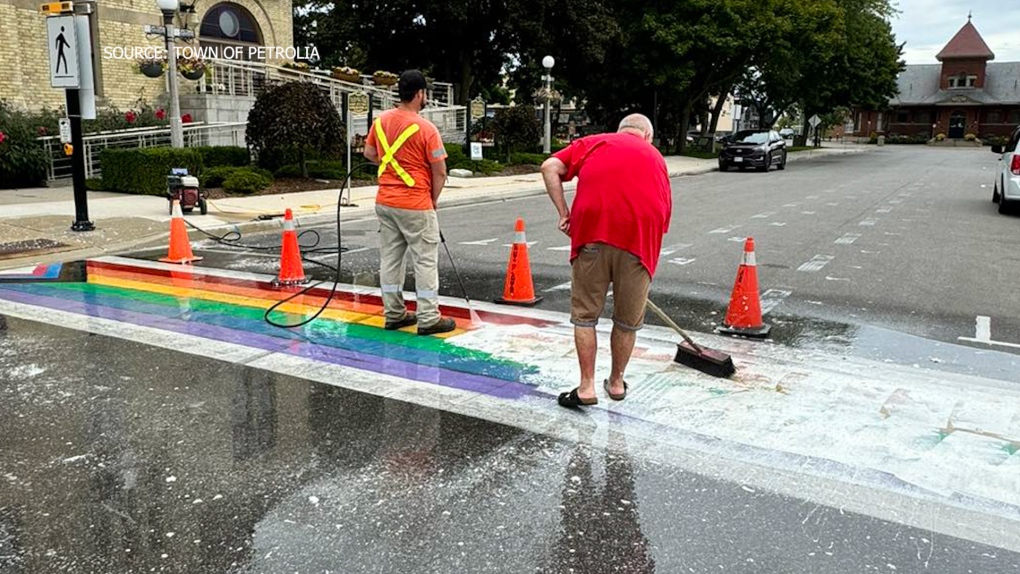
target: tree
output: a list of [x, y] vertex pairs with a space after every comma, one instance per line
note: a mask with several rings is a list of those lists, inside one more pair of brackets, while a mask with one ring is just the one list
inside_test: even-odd
[[519, 105], [513, 107], [503, 108], [497, 111], [492, 123], [493, 136], [496, 143], [505, 151], [508, 163], [513, 152], [524, 151], [531, 151], [538, 142], [541, 136], [542, 126], [537, 117], [535, 108], [527, 105]]
[[307, 161], [310, 156], [327, 157], [338, 153], [345, 138], [344, 126], [338, 111], [320, 87], [306, 82], [288, 82], [267, 90], [258, 97], [248, 116], [246, 142], [263, 167], [277, 168], [293, 159], [300, 162], [303, 177], [308, 177]]

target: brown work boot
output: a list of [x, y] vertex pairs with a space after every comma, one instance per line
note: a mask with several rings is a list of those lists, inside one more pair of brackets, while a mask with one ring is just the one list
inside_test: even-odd
[[417, 323], [417, 316], [413, 313], [406, 313], [402, 319], [395, 321], [391, 321], [387, 320], [385, 323], [385, 330], [396, 330], [413, 325]]
[[456, 324], [454, 320], [450, 318], [441, 318], [439, 321], [427, 327], [419, 326], [416, 333], [423, 336], [432, 335], [450, 332], [456, 329]]

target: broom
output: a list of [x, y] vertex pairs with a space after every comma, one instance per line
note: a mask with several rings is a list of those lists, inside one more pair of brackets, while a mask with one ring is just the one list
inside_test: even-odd
[[702, 347], [697, 344], [672, 320], [650, 300], [646, 302], [649, 309], [683, 338], [684, 342], [678, 343], [678, 350], [674, 361], [713, 376], [727, 378], [736, 372], [735, 366], [730, 356], [719, 351]]

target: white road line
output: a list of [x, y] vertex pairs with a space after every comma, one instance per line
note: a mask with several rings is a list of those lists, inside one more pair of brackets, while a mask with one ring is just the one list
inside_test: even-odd
[[761, 294], [760, 303], [762, 314], [766, 315], [773, 310], [787, 298], [792, 294], [792, 291], [774, 289], [770, 289]]
[[662, 247], [660, 251], [660, 256], [666, 256], [671, 255], [676, 252], [685, 249], [689, 248], [693, 246], [693, 244], [685, 243], [680, 243]]
[[489, 239], [463, 242], [457, 243], [460, 245], [468, 245], [483, 246], [487, 246], [498, 240], [498, 238], [491, 238]]
[[793, 208], [797, 207], [801, 204], [797, 203], [787, 203], [789, 204], [784, 204], [783, 207], [786, 207]]
[[771, 216], [775, 215], [775, 212], [763, 212], [765, 213], [760, 213], [755, 215], [751, 217], [753, 219], [758, 218], [762, 218], [762, 219], [771, 217]]
[[542, 291], [547, 293], [550, 292], [569, 290], [571, 289], [571, 282], [567, 282], [552, 287]]
[[808, 215], [814, 215], [818, 212], [810, 211], [802, 211], [801, 214]]
[[880, 208], [875, 211], [878, 213], [884, 214], [892, 212], [892, 208]]
[[829, 262], [833, 260], [835, 256], [821, 255], [817, 255], [809, 261], [801, 265], [798, 269], [798, 271], [805, 272], [815, 272], [819, 271], [826, 266]]
[[[242, 255], [245, 257], [259, 257], [271, 259], [279, 259], [280, 255], [277, 253], [266, 253], [254, 251], [249, 251], [213, 248], [204, 248], [197, 245], [194, 250], [197, 251], [226, 254], [237, 255]], [[349, 251], [344, 254], [351, 252]]]
[[771, 221], [770, 226], [782, 227], [788, 225], [784, 222], [772, 222]]
[[828, 206], [837, 206], [840, 204], [837, 202], [829, 202], [825, 204]]
[[373, 248], [369, 247], [360, 247], [362, 248], [350, 249], [348, 250], [343, 252], [344, 255], [348, 255], [363, 252], [368, 251]]
[[868, 226], [870, 227], [875, 226], [878, 221], [879, 220], [871, 219], [867, 219], [860, 222], [859, 221], [859, 226]]
[[744, 242], [746, 239], [746, 237], [741, 237], [735, 236], [729, 238], [728, 241], [733, 242]]
[[824, 278], [829, 281], [844, 281], [848, 282], [851, 280], [848, 278], [840, 278], [828, 276]]
[[[526, 243], [528, 248], [530, 248], [534, 245], [538, 243], [538, 241], [529, 241], [527, 242]], [[512, 244], [503, 244], [503, 247], [511, 247], [514, 245]]]
[[821, 197], [817, 195], [808, 195], [810, 196], [806, 196], [805, 199], [809, 199], [813, 200], [818, 199]]
[[860, 252], [863, 254], [880, 254], [881, 252], [882, 251], [877, 251], [861, 250]]
[[894, 199], [887, 202], [890, 204], [901, 204], [902, 202], [902, 200], [898, 199]]
[[568, 245], [566, 246], [554, 247], [550, 247], [546, 249], [548, 250], [553, 251], [570, 251], [572, 246]]
[[696, 258], [684, 258], [676, 258], [669, 260], [669, 263], [684, 266], [692, 263], [696, 261]]
[[1020, 349], [1020, 344], [997, 341], [991, 339], [991, 322], [990, 317], [984, 316], [976, 316], [975, 337], [958, 337], [958, 340], [987, 344], [988, 345]]
[[833, 243], [843, 245], [848, 245], [852, 244], [861, 237], [861, 234], [848, 233], [838, 239]]
[[724, 227], [718, 228], [707, 233], [711, 234], [727, 234], [740, 227], [738, 224], [734, 226]]

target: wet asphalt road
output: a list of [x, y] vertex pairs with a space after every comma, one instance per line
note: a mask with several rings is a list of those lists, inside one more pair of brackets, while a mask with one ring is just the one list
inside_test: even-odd
[[[977, 316], [990, 317], [993, 340], [1020, 345], [1020, 217], [999, 215], [991, 201], [991, 185], [998, 158], [985, 149], [932, 149], [925, 146], [887, 146], [864, 154], [826, 157], [791, 163], [786, 171], [717, 173], [674, 179], [674, 217], [651, 296], [683, 326], [708, 332], [723, 319], [746, 235], [755, 238], [762, 303], [775, 340], [800, 347], [828, 349], [906, 365], [917, 364], [1020, 383], [1020, 348], [958, 341], [958, 337], [974, 337]], [[556, 214], [546, 196], [536, 197], [440, 210], [441, 226], [470, 298], [491, 301], [501, 294], [515, 218], [525, 218], [535, 287], [544, 308], [567, 312], [569, 307], [568, 239], [556, 229]], [[378, 242], [374, 217], [345, 217], [341, 243], [350, 250], [342, 258], [342, 280], [363, 285], [378, 285]], [[274, 255], [238, 254], [212, 244], [205, 244], [206, 265], [275, 274], [278, 263]], [[442, 294], [463, 295], [445, 252], [440, 252]], [[324, 245], [336, 245], [336, 230], [333, 224], [316, 227]], [[273, 245], [280, 241], [275, 234], [244, 238], [247, 243]], [[319, 269], [316, 278], [332, 277], [331, 271]]]
[[594, 437], [581, 432], [575, 441], [560, 441], [505, 426], [210, 359], [12, 318], [0, 341], [0, 453], [0, 573], [224, 572], [251, 573], [657, 572], [812, 573], [882, 572], [1003, 573], [1020, 571], [1020, 554], [938, 534], [940, 517], [931, 515], [932, 529], [916, 529], [700, 475], [672, 466], [668, 450], [651, 460], [611, 426]]

